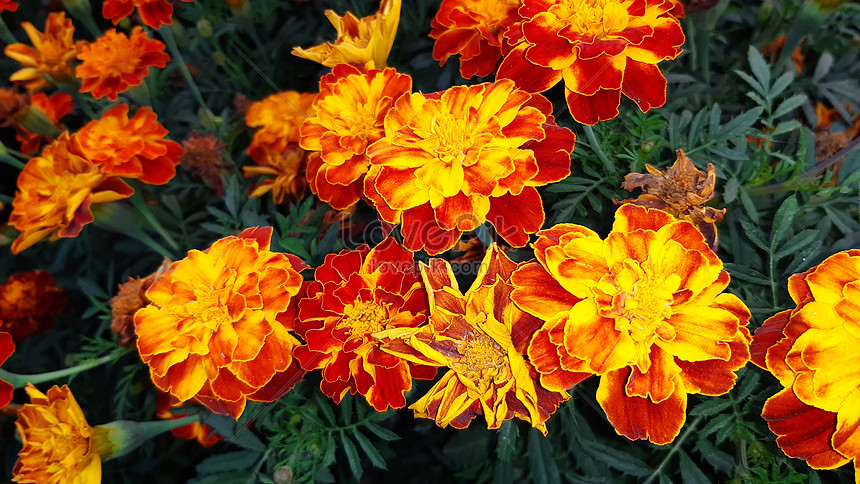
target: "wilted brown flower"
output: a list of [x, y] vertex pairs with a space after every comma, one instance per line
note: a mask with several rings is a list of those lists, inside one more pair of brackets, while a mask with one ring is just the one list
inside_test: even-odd
[[13, 274], [7, 281], [0, 286], [0, 330], [9, 332], [16, 341], [26, 338], [31, 332], [44, 332], [52, 326], [54, 314], [61, 313], [65, 306], [65, 295], [58, 285], [55, 279], [50, 273], [40, 270]]
[[182, 143], [183, 154], [180, 158], [181, 166], [194, 172], [194, 175], [202, 179], [215, 189], [220, 196], [224, 191], [223, 181], [219, 172], [230, 165], [223, 162], [222, 152], [227, 145], [210, 133], [204, 137], [195, 131]]
[[665, 171], [661, 171], [648, 164], [644, 165], [649, 174], [628, 173], [621, 187], [629, 191], [639, 187], [644, 193], [637, 198], [618, 201], [612, 200], [617, 206], [625, 203], [629, 203], [648, 208], [655, 208], [668, 212], [679, 219], [691, 221], [701, 231], [711, 248], [715, 250], [717, 246], [717, 232], [715, 224], [723, 219], [726, 211], [703, 206], [708, 201], [714, 198], [715, 172], [713, 164], [708, 164], [707, 173], [698, 170], [682, 150], [676, 150], [677, 158], [674, 164]]
[[23, 108], [29, 104], [28, 97], [16, 88], [0, 88], [0, 128], [17, 124], [16, 115], [21, 112]]
[[166, 258], [155, 272], [143, 278], [130, 278], [127, 282], [119, 285], [117, 294], [109, 300], [112, 312], [111, 329], [119, 338], [119, 343], [126, 346], [134, 336], [134, 315], [137, 310], [147, 305], [151, 302], [145, 295], [146, 290], [170, 267], [171, 261]]

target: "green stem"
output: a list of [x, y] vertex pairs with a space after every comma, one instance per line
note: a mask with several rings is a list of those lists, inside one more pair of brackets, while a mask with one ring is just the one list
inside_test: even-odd
[[178, 66], [181, 72], [198, 103], [204, 111], [204, 115], [209, 119], [211, 127], [215, 125], [214, 120], [214, 116], [204, 99], [193, 77], [188, 69], [180, 51], [177, 46], [174, 36], [169, 26], [159, 30], [171, 54], [173, 60]]
[[684, 432], [675, 442], [672, 448], [666, 455], [657, 468], [648, 478], [643, 484], [649, 484], [658, 477], [673, 455], [679, 451], [684, 441], [691, 435], [703, 418], [701, 416], [696, 418], [693, 422], [688, 425]]
[[4, 380], [16, 388], [20, 388], [24, 387], [29, 383], [38, 384], [74, 375], [87, 370], [115, 360], [126, 353], [124, 352], [118, 352], [71, 367], [59, 370], [37, 374], [18, 374], [10, 372], [6, 370], [0, 369], [0, 379]]
[[4, 146], [0, 142], [0, 161], [18, 169], [23, 169], [26, 163], [14, 157], [12, 153], [15, 150], [10, 150]]
[[175, 252], [181, 252], [179, 245], [167, 231], [150, 210], [149, 208], [139, 195], [135, 195], [130, 198], [132, 203], [144, 217], [169, 245]]
[[853, 149], [860, 144], [860, 137], [855, 138], [840, 150], [816, 165], [808, 171], [792, 180], [773, 185], [762, 186], [754, 187], [747, 189], [747, 193], [751, 195], [778, 193], [786, 191], [794, 191], [800, 189], [804, 183], [811, 181], [817, 176], [839, 161]]
[[588, 140], [589, 144], [604, 167], [609, 173], [615, 173], [615, 168], [614, 166], [602, 149], [594, 131], [590, 125], [583, 125], [583, 129]]

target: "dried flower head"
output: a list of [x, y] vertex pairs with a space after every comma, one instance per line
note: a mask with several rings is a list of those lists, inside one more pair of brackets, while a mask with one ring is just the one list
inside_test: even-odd
[[127, 282], [118, 285], [117, 294], [110, 299], [109, 304], [111, 308], [111, 330], [119, 339], [119, 345], [127, 345], [134, 336], [134, 313], [151, 302], [144, 294], [160, 276], [170, 267], [171, 261], [166, 258], [155, 272], [143, 278], [130, 278]]
[[10, 87], [8, 88], [0, 88], [0, 128], [12, 126], [17, 124], [17, 118], [22, 111], [29, 103], [28, 95], [19, 91], [18, 88]]
[[202, 179], [215, 189], [218, 194], [223, 194], [224, 189], [221, 171], [233, 165], [225, 162], [222, 157], [223, 151], [228, 145], [210, 133], [203, 136], [194, 130], [186, 140], [182, 141], [183, 154], [180, 158], [180, 165], [186, 169], [192, 171], [195, 177]]
[[32, 332], [44, 332], [52, 327], [54, 315], [62, 312], [65, 306], [65, 295], [51, 274], [41, 270], [13, 274], [0, 287], [0, 330], [10, 333], [15, 340], [25, 339]]
[[53, 12], [48, 15], [44, 33], [40, 32], [29, 22], [23, 22], [21, 25], [28, 35], [33, 47], [23, 44], [11, 44], [6, 46], [5, 54], [25, 66], [10, 77], [10, 81], [22, 83], [32, 93], [38, 92], [49, 84], [43, 75], [57, 82], [65, 82], [74, 80], [75, 74], [72, 63], [82, 46], [87, 43], [74, 41], [74, 27], [71, 20], [65, 17], [65, 12]]

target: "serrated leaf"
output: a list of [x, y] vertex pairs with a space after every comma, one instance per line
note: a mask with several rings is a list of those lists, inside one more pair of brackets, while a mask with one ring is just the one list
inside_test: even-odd
[[773, 112], [773, 118], [776, 119], [788, 114], [792, 112], [806, 102], [808, 97], [804, 94], [796, 94], [783, 101]]
[[742, 186], [739, 190], [739, 197], [742, 204], [747, 214], [753, 223], [759, 223], [759, 215], [755, 206], [752, 200], [746, 190]]
[[811, 261], [813, 261], [823, 247], [823, 242], [820, 240], [814, 240], [812, 243], [802, 249], [795, 257], [785, 271], [786, 274], [793, 274], [798, 272], [803, 269], [806, 269], [811, 266]]
[[232, 217], [234, 219], [238, 218], [240, 204], [244, 198], [243, 194], [240, 191], [238, 176], [233, 175], [227, 182], [223, 198], [225, 206]]
[[791, 72], [786, 72], [777, 79], [770, 88], [769, 95], [770, 98], [774, 98], [780, 95], [791, 83], [794, 79], [794, 74]]
[[359, 482], [363, 474], [363, 470], [356, 446], [346, 435], [342, 430], [340, 434], [342, 446], [345, 454], [347, 458], [348, 464], [353, 475]]
[[776, 126], [770, 136], [777, 136], [782, 134], [791, 132], [798, 129], [803, 128], [800, 122], [794, 119], [791, 119], [780, 123]]
[[686, 484], [710, 484], [710, 479], [696, 466], [685, 452], [681, 451], [679, 454], [679, 460], [681, 475], [681, 480]]
[[764, 109], [760, 106], [759, 107], [753, 108], [738, 115], [733, 118], [725, 125], [724, 125], [719, 134], [720, 138], [729, 139], [746, 134], [759, 119]]
[[778, 261], [787, 256], [794, 254], [795, 252], [811, 243], [818, 237], [819, 231], [812, 229], [806, 229], [791, 238], [781, 247], [779, 251], [774, 254], [774, 259]]
[[333, 426], [337, 426], [336, 418], [332, 409], [327, 399], [323, 398], [320, 393], [315, 393], [314, 396], [317, 406], [320, 410], [323, 416], [329, 425]]
[[390, 441], [399, 440], [400, 436], [393, 432], [372, 422], [369, 422], [364, 425], [369, 431], [379, 438], [384, 441]]
[[[748, 60], [752, 72], [760, 84], [766, 88], [770, 86], [771, 76], [770, 67], [756, 47], [750, 45], [748, 51]], [[761, 93], [766, 95], [766, 90]]]
[[741, 401], [745, 400], [753, 391], [760, 380], [760, 376], [758, 372], [750, 371], [743, 371], [743, 377], [736, 388], [737, 394], [735, 397], [736, 400]]
[[516, 453], [516, 441], [519, 434], [518, 426], [511, 419], [502, 424], [497, 434], [497, 438], [496, 453], [499, 459], [504, 462], [510, 462]]
[[717, 414], [723, 410], [731, 406], [732, 401], [728, 399], [715, 398], [711, 398], [695, 406], [689, 413], [690, 416], [701, 416], [705, 417]]
[[735, 70], [735, 73], [739, 76], [759, 93], [766, 93], [766, 89], [754, 78], [748, 74], [744, 72], [739, 70]]
[[740, 223], [744, 231], [744, 233], [751, 242], [759, 248], [765, 251], [768, 251], [768, 245], [764, 238], [764, 235], [758, 227], [746, 220], [742, 219], [741, 218]]
[[737, 198], [739, 183], [737, 179], [733, 177], [727, 181], [724, 187], [723, 197], [726, 204], [733, 202]]
[[531, 427], [528, 437], [528, 454], [532, 479], [535, 484], [560, 484], [561, 480], [559, 472], [555, 461], [552, 455], [552, 448], [548, 439], [537, 430]]
[[756, 284], [767, 286], [770, 286], [770, 280], [765, 276], [756, 270], [739, 264], [725, 263], [724, 268], [728, 271], [732, 278], [736, 278], [742, 280]]
[[707, 439], [699, 439], [695, 448], [712, 467], [717, 470], [727, 474], [731, 474], [735, 467], [734, 458], [727, 453], [721, 450]]
[[210, 456], [205, 459], [195, 467], [199, 474], [212, 474], [230, 471], [237, 471], [249, 468], [261, 457], [261, 452], [254, 450], [241, 450], [239, 451], [222, 453]]
[[324, 467], [327, 467], [335, 463], [336, 459], [336, 455], [335, 455], [337, 447], [332, 433], [328, 433], [326, 437], [325, 444], [325, 451], [321, 460], [320, 465]]
[[365, 455], [367, 455], [373, 466], [377, 468], [387, 470], [386, 462], [382, 456], [370, 440], [355, 428], [352, 428], [352, 436], [361, 448]]
[[595, 441], [588, 441], [582, 440], [581, 443], [584, 451], [593, 459], [598, 461], [615, 470], [619, 471], [624, 474], [639, 477], [643, 477], [651, 473], [651, 470], [646, 463], [626, 453]]
[[776, 212], [771, 230], [770, 253], [774, 253], [777, 247], [785, 238], [791, 226], [798, 211], [798, 203], [796, 197], [792, 194], [782, 203]]
[[824, 52], [820, 56], [815, 68], [812, 79], [812, 83], [816, 83], [822, 79], [830, 70], [834, 62], [834, 56], [828, 52]]

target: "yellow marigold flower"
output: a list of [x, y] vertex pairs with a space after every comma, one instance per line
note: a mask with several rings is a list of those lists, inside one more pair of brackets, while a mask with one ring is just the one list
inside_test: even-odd
[[315, 115], [314, 101], [317, 93], [299, 93], [295, 91], [286, 91], [273, 94], [260, 101], [252, 103], [247, 112], [245, 121], [248, 126], [261, 128], [254, 135], [251, 143], [247, 151], [250, 157], [259, 163], [263, 162], [268, 153], [280, 153], [285, 151], [288, 145], [298, 143], [300, 139], [300, 133], [301, 127], [305, 120]]
[[855, 481], [860, 479], [860, 430], [860, 356], [860, 250], [853, 249], [835, 254], [804, 273], [792, 275], [788, 282], [788, 290], [797, 307], [779, 313], [770, 318], [756, 331], [751, 350], [753, 363], [773, 373], [783, 389], [765, 402], [762, 416], [777, 436], [776, 442], [787, 456], [805, 460], [813, 469], [832, 469], [854, 461]]
[[138, 311], [134, 318], [138, 349], [142, 359], [149, 367], [152, 380], [159, 389], [172, 395], [180, 402], [194, 399], [214, 412], [239, 418], [248, 400], [273, 401], [290, 389], [304, 373], [292, 356], [293, 349], [300, 343], [290, 332], [293, 319], [288, 310], [293, 311], [303, 281], [299, 272], [307, 267], [296, 256], [269, 251], [272, 227], [246, 229], [240, 235], [221, 238], [205, 251], [191, 250], [185, 259], [178, 261], [147, 290], [146, 296], [152, 303]]
[[719, 258], [711, 251], [700, 232], [690, 222], [678, 220], [665, 212], [627, 204], [618, 209], [612, 231], [604, 241], [589, 228], [571, 224], [560, 224], [538, 233], [540, 239], [534, 244], [537, 261], [524, 264], [512, 275], [515, 288], [511, 297], [517, 305], [545, 322], [529, 344], [528, 353], [546, 388], [558, 390], [570, 388], [592, 374], [601, 376], [596, 398], [618, 433], [632, 439], [646, 439], [661, 445], [674, 441], [685, 421], [688, 394], [723, 395], [735, 385], [736, 373], [749, 359], [749, 309], [736, 296], [723, 292], [731, 279]]
[[10, 216], [10, 224], [22, 233], [13, 243], [11, 249], [16, 254], [46, 237], [53, 241], [61, 237], [76, 237], [84, 225], [94, 220], [89, 205], [113, 201], [129, 197], [134, 190], [119, 178], [105, 174], [85, 156], [78, 141], [66, 132], [44, 150], [40, 157], [31, 158], [18, 177], [17, 184], [18, 191], [13, 202], [13, 210]]
[[99, 99], [106, 96], [110, 101], [117, 101], [119, 93], [126, 91], [131, 86], [140, 85], [152, 66], [164, 68], [171, 58], [164, 52], [165, 44], [151, 38], [138, 26], [133, 29], [130, 36], [112, 29], [94, 42], [84, 47], [77, 57], [82, 63], [75, 73], [82, 81], [80, 89], [82, 93], [91, 92], [94, 98]]
[[21, 25], [28, 35], [33, 47], [23, 44], [12, 44], [5, 47], [5, 54], [25, 66], [10, 77], [10, 81], [19, 82], [26, 86], [30, 93], [38, 92], [48, 85], [48, 81], [42, 76], [47, 76], [55, 82], [65, 82], [74, 80], [74, 71], [72, 63], [85, 41], [74, 42], [74, 27], [71, 20], [65, 17], [65, 12], [53, 12], [48, 15], [44, 33], [40, 32], [29, 22], [23, 22]]
[[429, 325], [418, 328], [402, 328], [383, 331], [374, 335], [379, 338], [388, 337], [393, 339], [382, 344], [382, 349], [417, 364], [450, 368], [427, 394], [411, 406], [416, 416], [433, 419], [440, 427], [466, 428], [477, 415], [483, 415], [490, 429], [498, 429], [504, 421], [517, 417], [530, 423], [546, 435], [546, 420], [569, 395], [564, 391], [550, 391], [541, 386], [538, 373], [524, 355], [529, 341], [542, 322], [511, 302], [510, 295], [514, 288], [510, 278], [517, 266], [494, 243], [487, 252], [474, 283], [465, 294], [461, 293], [449, 262], [432, 258], [429, 265], [421, 263], [421, 272], [429, 296], [430, 314]]
[[372, 68], [386, 68], [387, 59], [392, 47], [399, 23], [401, 7], [401, 0], [382, 0], [377, 14], [359, 19], [349, 11], [342, 17], [337, 15], [333, 10], [326, 10], [325, 14], [337, 31], [337, 39], [332, 43], [327, 43], [305, 49], [295, 47], [292, 51], [294, 55], [314, 61], [328, 67], [333, 67], [338, 64], [356, 64]]
[[291, 146], [280, 152], [261, 151], [257, 154], [263, 158], [257, 161], [258, 166], [242, 166], [243, 174], [247, 178], [263, 175], [267, 177], [260, 182], [251, 186], [248, 194], [249, 198], [262, 196], [271, 191], [275, 204], [282, 204], [302, 199], [308, 186], [306, 172], [308, 153], [304, 150], [296, 146]]
[[24, 405], [18, 414], [18, 419], [15, 424], [24, 446], [13, 469], [13, 482], [24, 484], [97, 484], [101, 482], [101, 457], [96, 445], [95, 433], [87, 422], [82, 410], [67, 386], [53, 386], [45, 395], [31, 384], [27, 384], [26, 391], [33, 403]]

